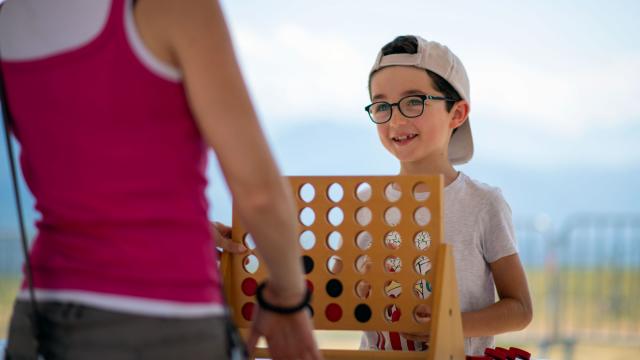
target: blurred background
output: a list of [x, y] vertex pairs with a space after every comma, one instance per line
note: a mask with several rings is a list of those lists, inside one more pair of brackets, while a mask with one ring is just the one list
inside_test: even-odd
[[[640, 7], [637, 1], [530, 1], [448, 2], [420, 1], [236, 1], [222, 1], [241, 66], [264, 130], [284, 175], [396, 175], [399, 165], [378, 142], [376, 131], [363, 109], [368, 102], [367, 75], [379, 48], [398, 35], [415, 34], [446, 44], [461, 58], [470, 76], [472, 101], [471, 120], [476, 154], [470, 163], [459, 168], [471, 177], [501, 188], [513, 211], [521, 257], [525, 265], [534, 302], [534, 320], [526, 330], [497, 336], [497, 345], [520, 346], [533, 352], [536, 357], [559, 359], [630, 359], [640, 355], [640, 208], [640, 33], [637, 29]], [[12, 301], [18, 286], [22, 261], [4, 135], [0, 152], [0, 339], [4, 339]], [[231, 219], [231, 200], [212, 153], [209, 167], [211, 218], [228, 224]], [[357, 348], [360, 333], [321, 334], [320, 341], [329, 346]], [[25, 214], [30, 225], [38, 216], [23, 182], [21, 190], [26, 198]], [[242, 134], [238, 134], [238, 146], [242, 146]]]

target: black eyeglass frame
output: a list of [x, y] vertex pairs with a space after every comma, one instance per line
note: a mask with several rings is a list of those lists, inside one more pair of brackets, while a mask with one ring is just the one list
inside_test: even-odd
[[[376, 124], [382, 124], [386, 123], [391, 120], [393, 112], [393, 107], [396, 106], [401, 114], [407, 118], [414, 118], [418, 117], [422, 115], [424, 111], [425, 103], [428, 100], [439, 100], [451, 102], [456, 102], [460, 100], [447, 97], [421, 94], [415, 94], [406, 96], [400, 99], [395, 103], [391, 103], [384, 101], [380, 101], [374, 102], [364, 107], [364, 109], [368, 114], [372, 122]], [[409, 116], [405, 114], [402, 110], [399, 105], [402, 101], [408, 98], [412, 98], [413, 97], [422, 99], [422, 109], [419, 114], [413, 116]], [[370, 111], [369, 112], [370, 108], [377, 104], [388, 104], [390, 108], [389, 115], [386, 120], [381, 122], [377, 122]]]

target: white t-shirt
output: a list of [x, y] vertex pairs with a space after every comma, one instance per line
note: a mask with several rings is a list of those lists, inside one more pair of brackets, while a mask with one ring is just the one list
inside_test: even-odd
[[[444, 241], [452, 245], [456, 269], [456, 276], [459, 293], [460, 306], [462, 312], [479, 310], [495, 303], [495, 287], [489, 264], [503, 257], [516, 253], [515, 236], [510, 207], [504, 199], [499, 189], [479, 182], [460, 172], [459, 176], [444, 189]], [[360, 349], [392, 349], [389, 332], [364, 332], [361, 342]], [[477, 337], [475, 338], [465, 338], [465, 353], [469, 355], [480, 355], [484, 353], [485, 348], [494, 346], [494, 337]], [[402, 350], [422, 350], [423, 346], [419, 343], [408, 344], [406, 339], [400, 337]]]

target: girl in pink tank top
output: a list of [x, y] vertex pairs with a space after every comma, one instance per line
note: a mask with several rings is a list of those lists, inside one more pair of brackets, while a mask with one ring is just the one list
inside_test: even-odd
[[[52, 22], [76, 21], [81, 9], [103, 19], [100, 30], [80, 29], [74, 33], [54, 24], [28, 25], [22, 18], [31, 4], [9, 0], [0, 12], [0, 45], [7, 98], [13, 117], [12, 131], [21, 144], [20, 165], [42, 218], [36, 224], [38, 232], [30, 254], [36, 299], [43, 304], [46, 331], [71, 341], [63, 344], [40, 337], [42, 348], [53, 357], [83, 357], [76, 351], [90, 343], [97, 344], [94, 350], [110, 358], [120, 358], [119, 353], [144, 353], [151, 358], [172, 357], [170, 350], [157, 352], [160, 339], [189, 334], [187, 343], [181, 342], [175, 349], [192, 349], [194, 339], [201, 338], [206, 347], [192, 352], [194, 358], [226, 354], [223, 300], [216, 263], [216, 252], [207, 215], [206, 181], [207, 142], [217, 152], [234, 196], [256, 239], [258, 245], [272, 271], [271, 300], [282, 305], [296, 304], [304, 291], [294, 226], [290, 219], [293, 205], [276, 199], [291, 199], [278, 173], [262, 135], [241, 80], [218, 7], [198, 0], [186, 3], [142, 1], [135, 9], [129, 0], [40, 2], [30, 16], [42, 16]], [[25, 351], [21, 344], [30, 324], [20, 314], [28, 310], [24, 303], [28, 298], [26, 283], [18, 297], [10, 334], [8, 353], [18, 357]], [[294, 351], [315, 353], [308, 316], [302, 312], [284, 317], [291, 330], [306, 339]], [[85, 329], [92, 324], [104, 327], [118, 318], [130, 325], [77, 339], [61, 329]], [[28, 49], [29, 40], [13, 34], [26, 34], [43, 31], [61, 46], [49, 51], [46, 44]], [[229, 134], [241, 131], [249, 147], [247, 153], [235, 155]], [[274, 315], [265, 317], [257, 334], [269, 333]], [[193, 34], [211, 38], [199, 49], [197, 41], [186, 41]], [[178, 30], [173, 33], [152, 27], [153, 20]], [[123, 350], [114, 345], [130, 337], [139, 338]], [[172, 322], [158, 332], [157, 319]], [[271, 224], [286, 236], [280, 238], [269, 229]], [[228, 98], [240, 103], [230, 110]], [[211, 42], [220, 39], [214, 53]], [[292, 350], [275, 348], [276, 354]], [[247, 173], [246, 168], [254, 168], [256, 173]], [[90, 36], [77, 36], [84, 30]]]

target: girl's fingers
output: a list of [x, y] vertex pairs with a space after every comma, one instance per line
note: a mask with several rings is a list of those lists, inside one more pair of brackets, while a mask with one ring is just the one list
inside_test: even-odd
[[214, 224], [217, 229], [220, 233], [226, 237], [230, 237], [231, 235], [232, 228], [227, 226], [223, 224], [218, 222], [214, 222]]
[[224, 251], [237, 254], [244, 253], [248, 249], [242, 244], [234, 241], [228, 238], [220, 237], [218, 237], [218, 240], [217, 245], [223, 249]]
[[243, 253], [248, 250], [243, 244], [233, 241], [230, 236], [231, 229], [219, 223], [215, 222], [211, 224], [211, 231], [214, 233], [216, 241], [216, 246], [223, 249], [224, 252], [234, 253], [237, 254]]

